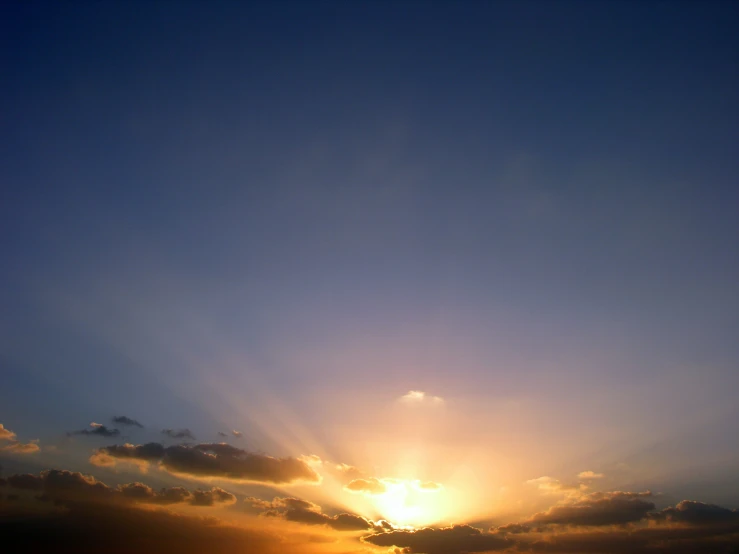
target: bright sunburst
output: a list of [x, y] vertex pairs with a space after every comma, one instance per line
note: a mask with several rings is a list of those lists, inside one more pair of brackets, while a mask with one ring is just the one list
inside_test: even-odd
[[446, 511], [444, 493], [443, 488], [439, 485], [406, 480], [388, 479], [382, 481], [386, 488], [386, 492], [373, 497], [373, 501], [379, 513], [386, 519], [397, 525], [414, 527], [426, 525], [443, 519]]

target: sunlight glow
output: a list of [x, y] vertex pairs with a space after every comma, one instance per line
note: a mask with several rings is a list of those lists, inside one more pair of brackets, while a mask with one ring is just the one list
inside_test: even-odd
[[431, 488], [428, 483], [421, 483], [417, 481], [386, 479], [382, 481], [386, 488], [386, 493], [372, 496], [372, 501], [383, 517], [394, 524], [401, 526], [419, 526], [429, 524], [443, 518], [446, 506], [442, 493], [442, 489], [440, 485], [435, 488]]

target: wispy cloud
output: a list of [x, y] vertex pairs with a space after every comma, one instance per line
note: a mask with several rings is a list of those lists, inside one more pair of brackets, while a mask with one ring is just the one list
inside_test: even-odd
[[171, 429], [163, 429], [161, 433], [171, 438], [178, 439], [196, 440], [194, 434], [188, 429], [181, 429], [177, 430]]
[[140, 422], [134, 419], [130, 418], [126, 416], [115, 416], [110, 420], [115, 424], [127, 426], [133, 426], [137, 427], [142, 428], [144, 427]]
[[428, 404], [439, 405], [444, 403], [444, 399], [442, 397], [429, 395], [422, 391], [412, 390], [399, 398], [401, 402], [412, 404]]
[[581, 483], [571, 484], [567, 484], [549, 476], [544, 476], [537, 478], [528, 480], [525, 484], [536, 486], [538, 490], [546, 494], [562, 494], [568, 497], [578, 497], [585, 493], [588, 489], [587, 485]]

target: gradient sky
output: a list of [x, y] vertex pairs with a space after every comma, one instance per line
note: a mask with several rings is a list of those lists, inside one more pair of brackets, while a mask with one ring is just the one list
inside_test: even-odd
[[[90, 451], [125, 440], [69, 434], [122, 414], [145, 424], [129, 433], [134, 444], [162, 440], [161, 429], [188, 429], [201, 442], [218, 442], [222, 431], [239, 448], [280, 457], [314, 456], [364, 469], [367, 476], [442, 483], [461, 506], [417, 524], [514, 521], [553, 504], [526, 483], [544, 476], [565, 483], [584, 470], [605, 475], [587, 490], [658, 491], [657, 509], [688, 499], [739, 509], [739, 285], [739, 10], [734, 2], [6, 2], [0, 10], [0, 256], [0, 420], [22, 444], [38, 438], [38, 452], [0, 452], [4, 474], [54, 468], [81, 471], [113, 484], [143, 479], [135, 467], [114, 471], [89, 464]], [[301, 496], [369, 517], [392, 517], [383, 508], [306, 487]], [[271, 501], [262, 486], [219, 487]], [[171, 479], [150, 471], [151, 485]]]

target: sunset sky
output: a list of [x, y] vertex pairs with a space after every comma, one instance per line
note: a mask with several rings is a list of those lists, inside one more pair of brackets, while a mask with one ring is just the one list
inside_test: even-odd
[[22, 540], [30, 552], [296, 554], [453, 554], [492, 552], [735, 554], [739, 549], [739, 10], [737, 2], [501, 1], [31, 1], [9, 0], [0, 10], [0, 542]]

